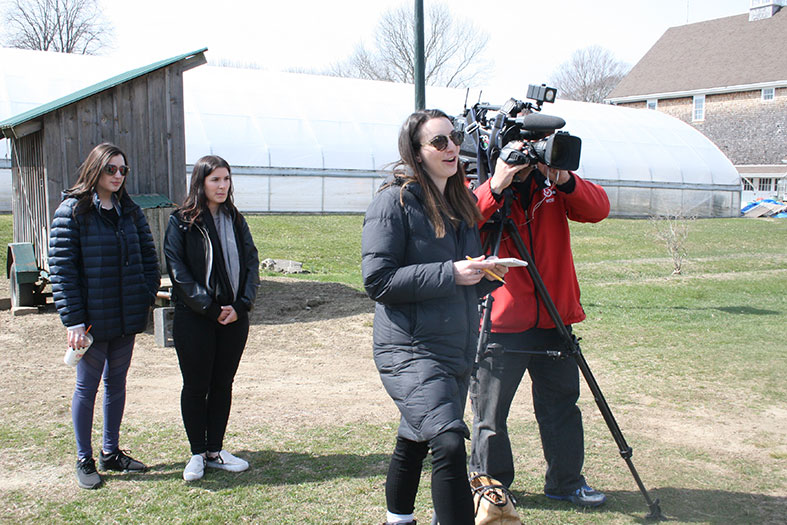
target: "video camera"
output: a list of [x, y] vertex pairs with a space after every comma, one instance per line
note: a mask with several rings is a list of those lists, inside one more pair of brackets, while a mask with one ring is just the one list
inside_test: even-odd
[[[528, 165], [540, 162], [559, 170], [576, 170], [579, 165], [581, 149], [581, 139], [566, 132], [555, 132], [566, 124], [564, 119], [539, 113], [544, 102], [554, 103], [557, 90], [542, 84], [528, 86], [527, 99], [535, 100], [535, 104], [511, 98], [499, 107], [480, 102], [470, 108], [466, 108], [461, 116], [454, 119], [455, 128], [465, 132], [465, 140], [460, 149], [460, 159], [464, 164], [469, 175], [477, 174], [478, 184], [484, 183], [489, 173], [493, 173], [495, 160], [499, 157], [509, 164]], [[522, 151], [510, 146], [512, 141], [522, 141], [525, 145]]]

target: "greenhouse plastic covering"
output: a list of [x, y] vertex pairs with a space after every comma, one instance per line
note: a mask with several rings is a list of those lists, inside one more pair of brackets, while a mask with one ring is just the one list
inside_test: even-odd
[[[364, 211], [380, 181], [380, 170], [397, 159], [397, 135], [402, 122], [413, 109], [414, 89], [412, 85], [260, 70], [203, 66], [184, 72], [186, 160], [189, 165], [205, 154], [219, 154], [233, 165], [239, 207], [252, 211]], [[558, 116], [568, 122], [563, 129], [582, 138], [582, 155], [578, 175], [602, 184], [609, 194], [614, 213], [622, 217], [680, 213], [701, 216], [738, 216], [740, 208], [740, 177], [731, 163], [714, 144], [690, 125], [660, 112], [559, 100], [542, 108], [545, 114]], [[112, 59], [0, 48], [0, 121], [143, 64], [122, 63]], [[523, 99], [527, 86], [517, 86], [508, 91], [500, 89], [469, 90], [427, 87], [426, 104], [455, 115], [479, 100], [499, 105], [511, 97]], [[8, 141], [2, 141], [0, 157], [10, 158]]]

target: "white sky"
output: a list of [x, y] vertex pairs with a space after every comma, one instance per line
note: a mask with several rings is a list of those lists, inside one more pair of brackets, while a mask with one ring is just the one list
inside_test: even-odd
[[[392, 6], [414, 4], [412, 0], [102, 0], [107, 16], [114, 25], [115, 55], [136, 57], [140, 64], [207, 47], [210, 60], [226, 59], [254, 62], [268, 69], [307, 68], [319, 69], [348, 56], [359, 41], [371, 42], [371, 35], [381, 12]], [[487, 53], [493, 61], [487, 85], [512, 91], [512, 96], [524, 95], [527, 84], [547, 82], [553, 70], [579, 48], [597, 44], [612, 51], [616, 58], [634, 65], [669, 27], [748, 12], [750, 1], [744, 0], [450, 0], [448, 4], [454, 15], [471, 19], [491, 34]], [[424, 0], [425, 7], [432, 1]]]

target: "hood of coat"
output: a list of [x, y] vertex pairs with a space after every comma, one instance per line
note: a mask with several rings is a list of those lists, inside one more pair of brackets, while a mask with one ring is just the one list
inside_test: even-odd
[[[118, 198], [116, 194], [112, 194], [112, 199], [113, 205], [119, 216], [125, 213], [129, 213], [134, 207], [138, 206], [127, 193], [122, 200]], [[61, 197], [61, 201], [64, 202], [71, 198], [75, 201], [71, 204], [72, 209], [80, 199], [77, 196], [70, 194], [68, 190], [63, 190], [60, 195]], [[101, 203], [97, 193], [93, 192], [91, 199], [92, 206], [98, 211], [100, 210]]]
[[391, 186], [402, 188], [403, 186], [405, 191], [408, 191], [414, 195], [419, 201], [423, 202], [424, 191], [419, 182], [412, 180], [409, 184], [405, 184], [410, 180], [403, 176], [396, 174], [391, 174], [386, 177], [385, 182], [381, 185], [381, 189]]

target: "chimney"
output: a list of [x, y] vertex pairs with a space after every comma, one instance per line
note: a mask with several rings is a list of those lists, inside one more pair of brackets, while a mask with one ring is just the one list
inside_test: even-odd
[[754, 21], [769, 18], [776, 14], [782, 7], [787, 6], [787, 0], [751, 0], [749, 16], [749, 21]]

